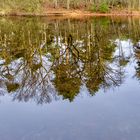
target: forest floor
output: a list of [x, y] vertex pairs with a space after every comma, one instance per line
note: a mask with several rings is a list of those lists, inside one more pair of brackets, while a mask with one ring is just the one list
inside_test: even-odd
[[120, 10], [121, 9], [111, 10], [111, 11], [107, 13], [103, 13], [93, 12], [81, 9], [75, 10], [70, 10], [59, 8], [60, 9], [50, 8], [47, 8], [43, 9], [43, 12], [34, 13], [20, 12], [14, 12], [4, 13], [0, 12], [0, 16], [65, 16], [79, 18], [77, 17], [92, 16], [140, 16], [140, 11], [129, 11], [124, 9]]

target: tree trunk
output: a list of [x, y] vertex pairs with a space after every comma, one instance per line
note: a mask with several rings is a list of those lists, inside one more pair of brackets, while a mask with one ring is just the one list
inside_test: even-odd
[[70, 0], [67, 0], [67, 9], [70, 9]]
[[57, 8], [58, 6], [58, 0], [54, 0], [54, 8]]

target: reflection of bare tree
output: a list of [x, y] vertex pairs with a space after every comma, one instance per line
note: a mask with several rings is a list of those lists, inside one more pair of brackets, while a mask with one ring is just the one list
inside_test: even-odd
[[[110, 42], [107, 35], [105, 37], [106, 31], [101, 25], [97, 23], [97, 20], [95, 20], [94, 25], [94, 31], [92, 28], [92, 33], [94, 33], [94, 39], [92, 45], [91, 47], [90, 45], [90, 55], [88, 55], [88, 62], [84, 64], [86, 65], [85, 68], [87, 78], [86, 84], [91, 94], [93, 94], [99, 90], [101, 88], [107, 89], [111, 87], [118, 86], [122, 83], [122, 74], [123, 74], [120, 70], [120, 69], [119, 65], [116, 65], [115, 61], [116, 61], [114, 56], [113, 55], [113, 54], [115, 50], [115, 45]], [[89, 44], [91, 43], [86, 43]]]
[[14, 97], [14, 99], [18, 99], [20, 101], [28, 101], [33, 98], [35, 100], [39, 103], [48, 102], [50, 102], [52, 98], [56, 97], [55, 89], [54, 88], [51, 82], [51, 81], [53, 74], [51, 70], [52, 63], [48, 64], [47, 61], [47, 57], [43, 57], [43, 56], [40, 57], [35, 54], [31, 56], [33, 58], [28, 58], [27, 61], [22, 59], [19, 59], [10, 63], [10, 64], [5, 66], [5, 63], [1, 68], [1, 75], [4, 79], [5, 86], [8, 92], [11, 93], [15, 92]]
[[136, 71], [136, 76], [140, 81], [140, 42], [138, 42], [134, 47], [135, 56], [137, 64], [136, 69], [135, 67]]
[[55, 21], [49, 24], [36, 23], [34, 28], [34, 21], [29, 22], [26, 27], [24, 32], [24, 26], [18, 24], [19, 28], [15, 24], [14, 32], [12, 29], [8, 32], [4, 33], [9, 29], [7, 28], [1, 30], [2, 36], [0, 39], [0, 45], [2, 46], [0, 50], [0, 61], [1, 59], [0, 68], [0, 86], [4, 89], [5, 93], [7, 92], [13, 96], [13, 100], [24, 101], [26, 102], [32, 100], [36, 101], [39, 104], [51, 102], [52, 99], [57, 99], [60, 94], [64, 99], [68, 99], [72, 102], [79, 93], [79, 91], [82, 84], [85, 84], [89, 90], [91, 94], [95, 93], [101, 88], [106, 89], [110, 87], [119, 86], [121, 83], [122, 74], [119, 70], [119, 66], [115, 64], [115, 59], [113, 53], [116, 47], [111, 44], [110, 39], [107, 35], [110, 30], [107, 29], [112, 27], [108, 24], [105, 29], [100, 21], [99, 24], [97, 19], [92, 22], [94, 23], [86, 21], [78, 25], [76, 21], [71, 22], [70, 20], [61, 22], [59, 21]]

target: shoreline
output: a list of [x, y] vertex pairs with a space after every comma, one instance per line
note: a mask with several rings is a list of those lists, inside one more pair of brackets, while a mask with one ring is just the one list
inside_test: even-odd
[[50, 11], [46, 11], [41, 13], [29, 13], [21, 12], [17, 12], [1, 13], [0, 11], [0, 17], [16, 16], [27, 17], [43, 17], [58, 16], [62, 16], [66, 17], [64, 16], [75, 17], [94, 17], [98, 16], [98, 17], [102, 16], [106, 17], [104, 16], [133, 16], [131, 17], [135, 16], [140, 17], [140, 11], [127, 11], [123, 10], [118, 12], [119, 11], [113, 11], [106, 13], [97, 13], [88, 11], [76, 10], [48, 10]]

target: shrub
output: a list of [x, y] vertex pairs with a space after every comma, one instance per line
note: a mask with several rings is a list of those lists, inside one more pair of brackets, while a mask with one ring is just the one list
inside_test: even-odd
[[93, 5], [91, 9], [91, 11], [103, 13], [105, 13], [109, 12], [109, 7], [106, 3], [102, 3], [98, 5]]
[[109, 6], [105, 3], [103, 3], [99, 5], [99, 12], [104, 13], [108, 12], [109, 10]]

